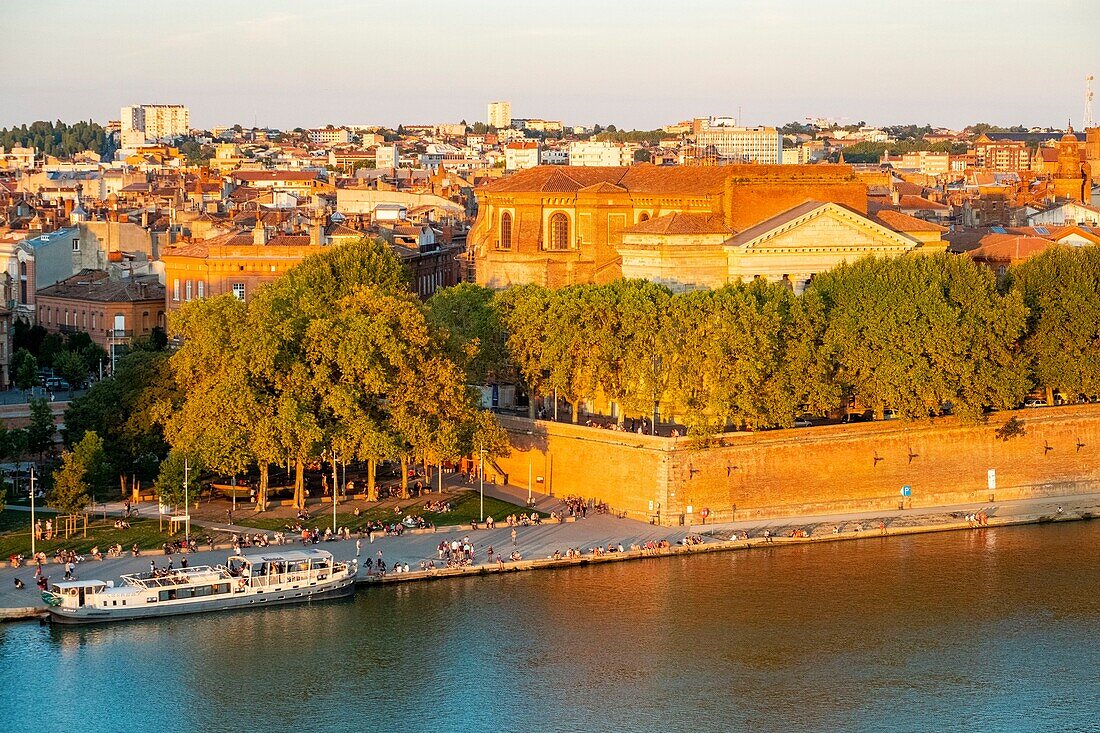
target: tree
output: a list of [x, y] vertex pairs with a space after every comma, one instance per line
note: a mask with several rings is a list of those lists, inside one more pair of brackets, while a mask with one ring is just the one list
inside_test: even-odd
[[158, 463], [169, 452], [158, 417], [158, 408], [169, 411], [177, 393], [166, 353], [139, 351], [130, 353], [119, 359], [113, 375], [92, 385], [91, 389], [71, 402], [65, 413], [65, 440], [70, 447], [81, 440], [86, 432], [93, 431], [102, 438], [107, 456], [106, 464], [123, 485], [131, 475], [142, 480], [155, 478]]
[[25, 348], [19, 348], [12, 357], [11, 369], [14, 385], [19, 389], [25, 391], [35, 386], [39, 383], [37, 359]]
[[106, 461], [106, 455], [102, 439], [93, 431], [88, 431], [78, 443], [72, 449], [73, 458], [84, 467], [86, 483], [94, 498], [105, 496], [109, 488], [111, 476], [111, 470]]
[[1031, 386], [1046, 388], [1048, 403], [1053, 403], [1053, 391], [1058, 390], [1069, 398], [1100, 393], [1100, 247], [1054, 247], [1040, 255], [1010, 268], [1004, 285], [1010, 295], [1021, 299], [1028, 309], [1027, 328], [1021, 345]]
[[64, 451], [62, 458], [62, 465], [53, 475], [53, 487], [48, 498], [49, 504], [66, 514], [75, 514], [82, 511], [91, 501], [90, 492], [95, 492], [104, 476], [102, 469], [104, 455], [102, 442], [94, 432], [87, 432], [81, 442], [70, 451]]
[[56, 431], [54, 416], [47, 400], [43, 398], [32, 398], [29, 403], [30, 415], [30, 423], [27, 429], [27, 441], [29, 450], [40, 455], [52, 446], [53, 438]]
[[79, 386], [84, 381], [88, 374], [87, 364], [83, 355], [75, 351], [66, 350], [56, 355], [54, 359], [54, 369], [56, 374], [68, 382], [70, 395], [74, 388]]
[[196, 479], [203, 471], [201, 460], [196, 456], [186, 455], [182, 451], [172, 450], [165, 460], [161, 462], [159, 471], [154, 486], [159, 502], [168, 506], [175, 507], [183, 505], [188, 492], [185, 492], [184, 484], [187, 480], [190, 496], [196, 496]]
[[469, 384], [482, 384], [497, 378], [506, 367], [505, 337], [499, 311], [493, 305], [494, 292], [485, 287], [469, 283], [462, 283], [455, 286], [437, 291], [427, 302], [427, 312], [430, 323], [444, 340], [446, 350], [450, 358], [465, 369]]
[[842, 388], [879, 413], [888, 406], [907, 418], [923, 417], [950, 401], [958, 414], [977, 419], [984, 407], [1007, 408], [1016, 405], [1026, 392], [1026, 379], [1015, 347], [1025, 325], [1026, 309], [1019, 294], [999, 295], [993, 273], [968, 259], [942, 253], [938, 255], [912, 255], [894, 259], [864, 259], [816, 276], [807, 290], [821, 299], [826, 317], [822, 354], [833, 363], [835, 377]]

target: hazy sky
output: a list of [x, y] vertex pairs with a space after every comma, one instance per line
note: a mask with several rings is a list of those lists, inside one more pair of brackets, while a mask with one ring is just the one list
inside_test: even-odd
[[910, 122], [960, 126], [972, 122], [1058, 126], [1082, 122], [1084, 75], [1100, 73], [1100, 0], [563, 0], [532, 2], [521, 0], [293, 0], [84, 1], [0, 0], [0, 29], [7, 71], [0, 80], [0, 126], [46, 119], [117, 119], [121, 105], [148, 102], [184, 103], [192, 109], [192, 126], [251, 124], [285, 127], [348, 124], [430, 123], [484, 120], [488, 100], [509, 99], [514, 115], [647, 129], [695, 116], [742, 113], [743, 123], [779, 123], [814, 116], [879, 124]]

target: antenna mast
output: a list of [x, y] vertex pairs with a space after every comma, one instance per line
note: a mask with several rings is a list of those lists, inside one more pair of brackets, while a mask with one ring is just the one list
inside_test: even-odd
[[1083, 122], [1083, 128], [1089, 128], [1095, 126], [1093, 115], [1093, 99], [1092, 82], [1094, 78], [1093, 74], [1088, 74], [1085, 78], [1086, 83], [1085, 90], [1085, 104]]

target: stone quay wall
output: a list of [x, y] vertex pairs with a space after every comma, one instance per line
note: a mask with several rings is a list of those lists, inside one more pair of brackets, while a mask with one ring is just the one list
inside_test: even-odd
[[[603, 503], [629, 517], [668, 525], [701, 523], [706, 509], [708, 522], [869, 511], [1076, 494], [1100, 491], [1100, 404], [995, 412], [984, 423], [976, 424], [949, 417], [915, 422], [892, 421], [720, 435], [709, 447], [700, 448], [690, 437], [664, 438], [507, 416], [500, 418], [512, 437], [513, 454], [495, 462], [490, 479], [526, 486], [530, 475], [534, 490], [560, 497], [577, 496]], [[1026, 433], [1003, 441], [995, 432], [1013, 416], [1022, 421]], [[989, 469], [995, 470], [994, 487], [990, 489]]]

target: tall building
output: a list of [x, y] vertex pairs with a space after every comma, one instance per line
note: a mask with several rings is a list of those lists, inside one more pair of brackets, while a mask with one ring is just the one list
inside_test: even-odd
[[[146, 104], [122, 107], [120, 116], [121, 132], [123, 145], [155, 141], [161, 139], [188, 135], [190, 130], [189, 109], [185, 106], [177, 104]], [[143, 136], [144, 140], [139, 139]]]
[[769, 165], [779, 164], [782, 160], [781, 144], [779, 132], [775, 127], [744, 127], [736, 125], [731, 118], [712, 118], [697, 118], [692, 125], [697, 151], [694, 157], [697, 161], [709, 160], [715, 163], [755, 163]]
[[488, 103], [487, 114], [487, 124], [491, 127], [498, 129], [503, 129], [510, 128], [512, 120], [510, 102], [506, 101], [497, 101]]

